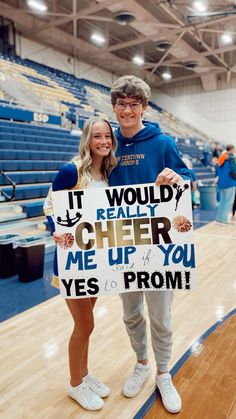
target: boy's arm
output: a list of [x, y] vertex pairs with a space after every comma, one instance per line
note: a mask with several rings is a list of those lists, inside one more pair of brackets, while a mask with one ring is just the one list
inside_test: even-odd
[[168, 146], [166, 149], [165, 157], [166, 163], [166, 167], [163, 171], [158, 174], [156, 181], [156, 185], [165, 184], [172, 184], [177, 183], [182, 180], [192, 180], [191, 171], [187, 167], [180, 156], [179, 151], [174, 141], [172, 139]]

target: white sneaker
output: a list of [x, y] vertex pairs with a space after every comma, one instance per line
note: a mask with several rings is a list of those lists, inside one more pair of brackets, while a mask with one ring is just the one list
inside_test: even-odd
[[101, 398], [106, 397], [109, 395], [110, 391], [110, 389], [104, 384], [99, 380], [93, 376], [89, 374], [83, 378], [83, 382], [88, 384], [89, 386], [93, 391], [96, 394]]
[[96, 394], [93, 392], [87, 383], [82, 382], [81, 384], [76, 387], [72, 387], [69, 383], [68, 390], [68, 395], [79, 403], [84, 409], [89, 410], [99, 410], [103, 407], [104, 403], [102, 399]]
[[123, 395], [127, 397], [133, 397], [137, 395], [141, 389], [145, 381], [150, 377], [151, 373], [151, 366], [149, 362], [146, 366], [140, 363], [136, 363], [133, 373], [128, 377], [123, 386], [122, 391]]
[[163, 404], [167, 411], [171, 413], [176, 413], [181, 411], [182, 405], [181, 399], [180, 396], [177, 391], [172, 382], [171, 376], [168, 372], [163, 374], [159, 375], [156, 376], [156, 384], [160, 392]]

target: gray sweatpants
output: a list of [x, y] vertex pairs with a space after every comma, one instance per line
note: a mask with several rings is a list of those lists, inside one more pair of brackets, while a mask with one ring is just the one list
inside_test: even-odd
[[171, 314], [171, 305], [173, 298], [173, 290], [166, 291], [140, 291], [120, 294], [123, 305], [124, 319], [125, 326], [131, 342], [132, 347], [137, 356], [137, 360], [146, 359], [148, 358], [147, 351], [147, 341], [146, 320], [144, 316], [144, 294], [146, 300], [150, 322], [152, 344], [158, 371], [163, 372], [168, 371], [168, 364], [171, 355], [172, 341]]

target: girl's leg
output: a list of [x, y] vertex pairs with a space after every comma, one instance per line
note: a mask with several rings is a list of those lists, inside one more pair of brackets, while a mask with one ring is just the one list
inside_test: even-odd
[[94, 326], [93, 309], [96, 299], [85, 298], [87, 299], [66, 299], [66, 302], [71, 314], [74, 321], [74, 329], [70, 338], [69, 345], [69, 364], [71, 380], [71, 385], [75, 387], [82, 383], [82, 379], [88, 372], [87, 359], [88, 361], [88, 352], [89, 338], [93, 330]]
[[[85, 348], [83, 360], [82, 364], [82, 368], [81, 372], [82, 378], [85, 377], [88, 373], [88, 356], [89, 340], [87, 343], [87, 347]], [[94, 307], [97, 300], [97, 298], [91, 298], [90, 300], [92, 309], [92, 311]]]

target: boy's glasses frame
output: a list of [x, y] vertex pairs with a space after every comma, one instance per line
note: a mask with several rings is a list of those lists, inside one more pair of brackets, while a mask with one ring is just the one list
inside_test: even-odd
[[142, 106], [142, 101], [135, 101], [127, 103], [125, 102], [119, 101], [115, 103], [116, 110], [117, 109], [125, 111], [123, 110], [125, 110], [128, 105], [132, 111], [138, 110], [140, 107], [141, 104]]

